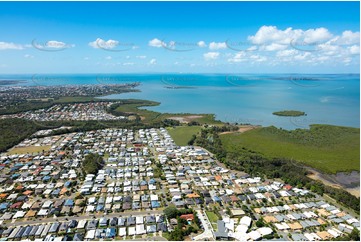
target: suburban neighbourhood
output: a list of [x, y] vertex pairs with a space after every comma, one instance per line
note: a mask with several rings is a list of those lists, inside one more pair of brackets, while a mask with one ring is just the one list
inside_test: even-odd
[[[360, 228], [359, 218], [349, 213], [338, 206], [307, 190], [286, 184], [279, 180], [270, 180], [227, 169], [206, 150], [201, 147], [187, 146], [177, 146], [165, 128], [132, 130], [122, 129], [107, 129], [50, 136], [34, 137], [23, 141], [0, 156], [1, 183], [0, 194], [0, 235], [3, 240], [17, 240], [54, 241], [71, 240], [75, 241], [113, 239], [118, 240], [145, 239], [164, 240], [172, 238], [172, 233], [180, 228], [191, 231], [184, 239], [195, 240], [231, 240], [250, 241], [278, 239], [283, 240], [331, 240]], [[84, 165], [93, 155], [98, 162]], [[175, 216], [168, 215], [171, 209], [180, 212]], [[74, 107], [84, 110], [88, 109], [80, 104]], [[55, 114], [49, 111], [41, 115]]]
[[49, 108], [43, 109], [38, 109], [34, 111], [28, 111], [21, 113], [0, 116], [1, 119], [10, 118], [24, 118], [29, 120], [40, 121], [47, 121], [70, 120], [78, 120], [82, 121], [93, 120], [101, 120], [105, 121], [112, 120], [121, 120], [126, 118], [123, 116], [115, 116], [105, 111], [108, 108], [117, 102], [92, 102], [90, 103], [86, 103], [64, 104], [65, 105], [58, 104], [54, 105]]

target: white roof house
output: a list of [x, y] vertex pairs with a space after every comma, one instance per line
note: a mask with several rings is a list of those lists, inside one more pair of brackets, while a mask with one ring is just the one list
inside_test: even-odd
[[251, 239], [255, 241], [261, 238], [262, 237], [260, 233], [258, 231], [254, 230], [255, 231], [252, 231], [247, 234]]
[[47, 216], [48, 214], [48, 210], [46, 209], [41, 209], [37, 214], [37, 216]]
[[250, 217], [246, 216], [242, 217], [239, 223], [242, 225], [246, 225], [248, 228], [251, 224], [252, 220]]
[[87, 220], [80, 220], [77, 226], [77, 229], [81, 229], [85, 228], [85, 226], [87, 222]]
[[50, 208], [53, 203], [52, 201], [48, 200], [46, 201], [45, 201], [42, 207], [43, 208]]
[[158, 201], [159, 200], [158, 195], [150, 195], [150, 200], [153, 201]]
[[146, 230], [144, 224], [137, 224], [136, 227], [136, 233], [137, 235], [146, 234]]
[[144, 222], [143, 216], [136, 216], [136, 224], [143, 224]]
[[94, 239], [95, 237], [95, 231], [97, 230], [94, 229], [92, 230], [88, 230], [86, 234], [85, 239]]
[[123, 227], [119, 228], [118, 236], [119, 235], [121, 237], [126, 236], [126, 227]]
[[271, 228], [267, 227], [260, 227], [262, 228], [258, 228], [257, 231], [263, 236], [265, 236], [273, 233], [273, 230]]
[[132, 226], [130, 227], [128, 227], [128, 235], [131, 236], [136, 234], [136, 227]]
[[13, 219], [22, 218], [23, 218], [26, 213], [23, 211], [17, 211], [13, 217]]

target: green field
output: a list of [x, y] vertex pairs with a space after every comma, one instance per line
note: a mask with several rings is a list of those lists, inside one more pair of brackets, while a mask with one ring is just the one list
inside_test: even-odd
[[168, 131], [171, 136], [177, 145], [183, 146], [187, 145], [188, 141], [191, 139], [193, 134], [195, 135], [196, 134], [201, 130], [201, 127], [199, 126], [177, 126], [179, 127], [171, 128], [167, 128]]
[[243, 147], [260, 153], [270, 158], [277, 157], [287, 158], [298, 161], [324, 172], [331, 173], [335, 173], [339, 171], [360, 171], [360, 130], [356, 128], [352, 128], [326, 125], [313, 125], [308, 129], [299, 129], [291, 131], [284, 130], [271, 127], [260, 128], [243, 133], [234, 133], [221, 135], [222, 144], [227, 151], [239, 150]]

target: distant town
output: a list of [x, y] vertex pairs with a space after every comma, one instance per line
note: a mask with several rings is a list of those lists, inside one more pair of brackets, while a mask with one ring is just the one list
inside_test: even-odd
[[117, 103], [115, 102], [93, 102], [91, 103], [86, 103], [64, 104], [62, 105], [58, 104], [46, 109], [40, 109], [33, 111], [29, 111], [17, 114], [7, 115], [0, 116], [1, 119], [8, 118], [24, 118], [29, 120], [42, 121], [47, 121], [70, 120], [79, 120], [83, 121], [90, 120], [120, 120], [126, 118], [123, 116], [115, 116], [107, 112], [106, 109], [112, 105]]

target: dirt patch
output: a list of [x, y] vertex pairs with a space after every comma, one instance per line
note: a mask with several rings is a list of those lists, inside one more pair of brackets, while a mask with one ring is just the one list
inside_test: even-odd
[[240, 133], [244, 133], [244, 132], [258, 128], [259, 128], [259, 126], [247, 125], [243, 125], [245, 126], [240, 126], [238, 130], [236, 131], [230, 131], [219, 133], [222, 134], [228, 134], [237, 132]]
[[204, 116], [200, 115], [190, 115], [188, 116], [181, 116], [171, 117], [167, 118], [170, 119], [178, 121], [181, 123], [188, 123], [194, 120], [195, 119], [201, 118]]
[[339, 172], [336, 174], [325, 174], [321, 173], [314, 169], [310, 168], [308, 169], [313, 173], [307, 176], [309, 177], [309, 178], [320, 181], [326, 185], [331, 186], [337, 188], [343, 189], [347, 191], [353, 195], [357, 197], [360, 197], [360, 174], [358, 171], [348, 172]]

